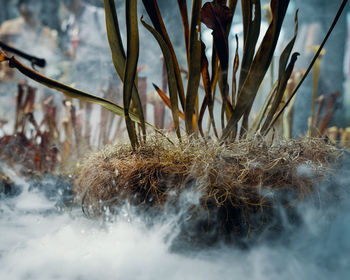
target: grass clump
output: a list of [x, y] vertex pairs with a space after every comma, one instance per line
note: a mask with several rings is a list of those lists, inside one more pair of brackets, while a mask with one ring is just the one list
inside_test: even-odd
[[[165, 210], [181, 211], [180, 216], [181, 238], [191, 242], [209, 245], [221, 240], [235, 241], [258, 236], [270, 228], [272, 233], [280, 232], [282, 225], [278, 212], [283, 208], [294, 222], [298, 220], [294, 210], [295, 205], [315, 190], [318, 183], [330, 172], [329, 165], [342, 155], [336, 147], [326, 144], [322, 139], [309, 139], [280, 141], [271, 145], [258, 137], [250, 141], [240, 141], [225, 145], [220, 145], [215, 141], [209, 141], [184, 139], [174, 145], [159, 137], [155, 137], [135, 150], [127, 144], [119, 144], [105, 149], [87, 158], [83, 164], [74, 189], [78, 201], [82, 206], [85, 214], [91, 217], [101, 216], [106, 209], [115, 209], [127, 202], [138, 207], [142, 214], [153, 213], [161, 214]], [[186, 201], [184, 206], [184, 195], [189, 192], [198, 196], [198, 201]]]

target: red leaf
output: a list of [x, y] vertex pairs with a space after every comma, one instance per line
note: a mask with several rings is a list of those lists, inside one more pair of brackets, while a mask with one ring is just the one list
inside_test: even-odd
[[201, 22], [203, 22], [208, 28], [213, 30], [214, 31], [218, 30], [219, 29], [223, 29], [223, 31], [225, 31], [227, 27], [231, 24], [233, 16], [233, 15], [229, 8], [221, 4], [212, 2], [206, 2], [202, 8], [201, 13]]

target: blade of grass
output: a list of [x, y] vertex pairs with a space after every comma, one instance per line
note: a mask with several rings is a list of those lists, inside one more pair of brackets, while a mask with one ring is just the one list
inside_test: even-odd
[[202, 126], [202, 122], [205, 112], [205, 111], [208, 106], [209, 111], [209, 115], [210, 121], [213, 127], [215, 136], [218, 138], [218, 135], [214, 119], [213, 108], [213, 102], [211, 92], [211, 83], [209, 73], [209, 63], [205, 53], [206, 46], [202, 41], [201, 43], [202, 47], [201, 52], [201, 66], [202, 78], [205, 92], [205, 96], [203, 101], [198, 119], [198, 128], [203, 138], [204, 134]]
[[261, 5], [259, 0], [242, 0], [241, 4], [242, 6], [243, 25], [244, 35], [244, 45], [243, 54], [240, 73], [238, 91], [239, 93], [247, 76], [254, 57], [257, 41], [259, 37], [260, 33], [261, 17]]
[[237, 94], [237, 81], [236, 76], [239, 66], [239, 54], [238, 52], [239, 48], [239, 44], [238, 37], [239, 36], [235, 35], [236, 44], [236, 48], [235, 57], [233, 62], [232, 79], [232, 101], [233, 107], [235, 107]]
[[246, 111], [249, 111], [253, 103], [261, 83], [269, 67], [276, 47], [283, 21], [289, 4], [289, 0], [271, 0], [271, 7], [273, 18], [271, 23], [255, 56], [246, 79], [239, 94], [239, 96], [234, 113], [228, 123], [223, 132], [222, 139], [223, 140], [227, 139], [238, 122]]
[[285, 93], [285, 92], [289, 78], [290, 78], [294, 68], [295, 63], [299, 54], [300, 53], [294, 53], [292, 56], [291, 60], [284, 74], [281, 79], [281, 83], [279, 85], [275, 96], [275, 100], [273, 101], [272, 106], [262, 128], [262, 134], [265, 135], [267, 134], [267, 129], [273, 117], [277, 111], [279, 106], [281, 105], [281, 102]]
[[177, 0], [181, 15], [183, 25], [185, 42], [186, 50], [187, 61], [189, 62], [189, 21], [188, 16], [187, 5], [186, 0]]
[[[178, 97], [177, 93], [176, 76], [171, 53], [169, 48], [165, 41], [159, 32], [151, 26], [144, 21], [141, 16], [141, 22], [146, 29], [154, 36], [158, 43], [162, 51], [164, 58], [166, 66], [168, 79], [169, 91], [172, 115], [175, 127], [175, 130], [178, 138], [181, 139], [181, 136], [179, 120]], [[155, 90], [159, 93], [157, 89]]]
[[[237, 95], [237, 79], [236, 77], [240, 62], [239, 59], [239, 54], [238, 52], [239, 48], [239, 44], [238, 37], [239, 36], [235, 35], [236, 43], [236, 51], [233, 63], [232, 74], [232, 88], [231, 92], [232, 98], [232, 105], [234, 109], [236, 105]], [[237, 124], [236, 126], [232, 131], [231, 138], [232, 140], [236, 138], [236, 133], [238, 129]]]
[[200, 81], [201, 67], [201, 51], [200, 28], [201, 30], [200, 21], [200, 13], [202, 1], [200, 0], [193, 0], [192, 7], [192, 12], [190, 32], [189, 51], [189, 63], [190, 67], [189, 70], [189, 75], [186, 94], [185, 115], [185, 119], [186, 131], [188, 135], [194, 134], [193, 120], [193, 116], [195, 112], [196, 101], [198, 94], [198, 90]]
[[106, 22], [107, 35], [111, 51], [113, 64], [118, 74], [122, 81], [124, 81], [124, 76], [125, 64], [126, 56], [120, 32], [119, 24], [114, 0], [103, 0], [105, 10]]
[[278, 84], [276, 93], [273, 100], [272, 105], [266, 118], [261, 130], [263, 135], [265, 132], [277, 111], [283, 98], [288, 81], [292, 73], [297, 57], [298, 56], [294, 54], [289, 65], [287, 66], [288, 61], [291, 53], [293, 49], [298, 32], [298, 9], [295, 14], [295, 26], [294, 35], [290, 42], [287, 45], [280, 56], [279, 65]]
[[[244, 25], [244, 47], [240, 75], [239, 80], [238, 93], [240, 94], [244, 82], [247, 76], [254, 57], [257, 41], [259, 37], [260, 33], [261, 19], [261, 7], [260, 0], [256, 0], [252, 1], [242, 0], [242, 13]], [[244, 115], [240, 134], [242, 138], [246, 133], [248, 129], [249, 114], [251, 110], [251, 106], [246, 109]]]
[[138, 141], [135, 127], [131, 120], [129, 115], [129, 111], [131, 103], [132, 95], [132, 91], [134, 83], [136, 76], [137, 66], [139, 54], [139, 37], [138, 28], [137, 5], [137, 0], [129, 0], [125, 2], [125, 14], [126, 18], [127, 38], [127, 53], [126, 58], [124, 79], [123, 96], [124, 111], [126, 122], [127, 129], [130, 141], [133, 148], [139, 145]]
[[160, 11], [156, 0], [142, 0], [142, 1], [155, 29], [159, 32], [167, 44], [172, 56], [176, 78], [178, 93], [183, 111], [185, 107], [185, 93], [181, 75], [180, 68], [175, 52], [167, 31], [160, 13]]
[[[105, 10], [106, 20], [106, 25], [108, 41], [110, 46], [112, 56], [112, 60], [117, 73], [122, 81], [124, 82], [125, 78], [126, 56], [120, 32], [119, 24], [114, 0], [103, 0]], [[145, 122], [142, 107], [141, 101], [136, 86], [135, 81], [133, 81], [132, 92], [132, 97], [133, 103], [135, 107], [140, 120], [140, 124], [144, 135], [146, 135]]]

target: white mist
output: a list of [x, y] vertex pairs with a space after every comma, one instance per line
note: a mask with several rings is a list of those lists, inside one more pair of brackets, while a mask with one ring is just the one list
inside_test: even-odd
[[59, 197], [48, 199], [42, 191], [30, 188], [21, 178], [17, 179], [24, 187], [21, 194], [12, 198], [0, 198], [0, 279], [46, 279], [192, 279], [346, 279], [350, 272], [350, 217], [349, 213], [350, 207], [348, 191], [344, 192], [336, 207], [318, 204], [319, 207], [301, 206], [306, 225], [296, 230], [294, 234], [286, 236], [283, 241], [273, 245], [261, 244], [249, 250], [243, 251], [233, 248], [222, 246], [205, 251], [197, 251], [187, 255], [174, 253], [169, 251], [171, 236], [176, 228], [173, 218], [148, 228], [138, 216], [125, 210], [119, 218], [110, 218], [115, 221], [91, 220], [84, 217], [80, 209], [58, 211], [55, 205]]

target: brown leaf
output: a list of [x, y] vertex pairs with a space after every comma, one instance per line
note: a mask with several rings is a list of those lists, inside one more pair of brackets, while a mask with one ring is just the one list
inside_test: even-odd
[[[171, 102], [169, 97], [156, 85], [154, 83], [153, 86], [160, 97], [166, 106], [170, 109], [172, 108], [171, 106]], [[179, 117], [184, 120], [185, 120], [185, 116], [183, 112], [179, 110], [178, 113], [179, 113]]]
[[201, 22], [205, 24], [208, 28], [213, 30], [214, 31], [221, 28], [225, 29], [232, 21], [233, 15], [229, 8], [224, 5], [222, 4], [224, 3], [206, 2], [202, 8], [201, 13]]
[[184, 113], [185, 113], [185, 120], [186, 130], [187, 134], [193, 134], [195, 131], [197, 122], [196, 121], [198, 110], [198, 90], [200, 82], [201, 70], [201, 40], [200, 38], [201, 34], [200, 13], [202, 5], [202, 0], [192, 0], [192, 14], [190, 27], [189, 50], [189, 72], [187, 88], [186, 93], [186, 101]]
[[221, 68], [223, 73], [227, 73], [229, 57], [228, 35], [227, 28], [231, 25], [232, 21], [233, 15], [229, 8], [221, 4], [212, 2], [206, 2], [202, 8], [201, 13], [201, 20], [208, 28], [213, 30], [212, 35], [213, 33], [214, 44], [217, 50], [220, 62]]
[[0, 62], [2, 62], [8, 60], [8, 56], [0, 49]]
[[213, 127], [215, 136], [218, 137], [217, 130], [215, 124], [213, 110], [213, 104], [214, 104], [212, 96], [212, 90], [211, 92], [212, 86], [209, 74], [209, 63], [205, 53], [206, 48], [205, 43], [201, 42], [202, 47], [201, 48], [201, 69], [204, 91], [205, 89], [205, 94], [198, 119], [198, 124], [199, 130], [202, 136], [204, 137], [204, 135], [202, 127], [202, 123], [205, 111], [208, 106], [209, 112], [210, 120]]

